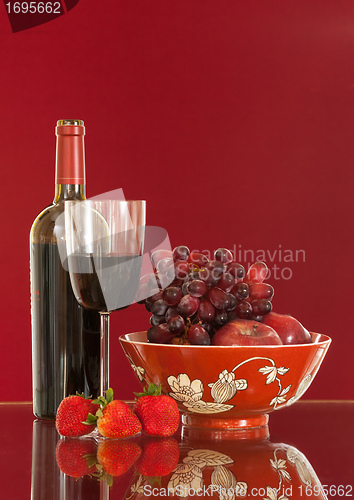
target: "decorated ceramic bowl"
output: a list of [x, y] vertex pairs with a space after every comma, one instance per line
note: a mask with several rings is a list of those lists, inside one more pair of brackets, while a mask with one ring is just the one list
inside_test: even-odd
[[134, 371], [144, 387], [152, 383], [161, 385], [163, 393], [168, 394], [176, 400], [182, 413], [182, 424], [199, 427], [237, 429], [260, 427], [268, 423], [268, 413], [289, 406], [299, 399], [311, 384], [322, 362], [331, 342], [330, 338], [322, 334], [312, 333], [313, 343], [297, 345], [241, 346], [206, 346], [155, 344], [147, 342], [146, 332], [137, 332], [121, 336], [120, 341], [126, 355]]

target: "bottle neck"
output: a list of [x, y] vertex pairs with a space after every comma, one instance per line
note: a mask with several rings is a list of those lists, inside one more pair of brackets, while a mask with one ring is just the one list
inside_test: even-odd
[[54, 203], [62, 202], [68, 200], [86, 200], [86, 186], [83, 184], [56, 184], [55, 189], [55, 194]]
[[85, 185], [85, 164], [84, 141], [84, 126], [68, 125], [58, 125], [56, 128], [57, 143], [56, 144], [56, 174], [55, 176], [57, 185]]

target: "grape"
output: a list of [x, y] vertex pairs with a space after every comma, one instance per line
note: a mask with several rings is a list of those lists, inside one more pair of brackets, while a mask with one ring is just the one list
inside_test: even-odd
[[212, 287], [216, 286], [219, 280], [219, 276], [214, 276], [214, 272], [206, 268], [204, 268], [199, 272], [199, 276], [201, 280], [205, 282], [205, 283], [208, 287]]
[[227, 323], [228, 319], [228, 315], [226, 311], [222, 310], [217, 310], [213, 321], [213, 325], [217, 326], [215, 327], [220, 327]]
[[158, 289], [156, 289], [150, 292], [151, 295], [148, 299], [152, 304], [158, 300], [161, 300], [163, 297], [163, 291]]
[[195, 325], [193, 325], [189, 328], [188, 333], [188, 338], [191, 344], [194, 345], [210, 345], [210, 337], [207, 331], [199, 324]]
[[160, 316], [165, 315], [169, 306], [162, 299], [160, 299], [156, 301], [151, 305], [150, 312], [152, 313]]
[[187, 281], [182, 285], [181, 289], [183, 297], [184, 296], [188, 294], [189, 294], [188, 288], [189, 282], [190, 281]]
[[162, 259], [157, 263], [156, 268], [159, 275], [162, 274], [166, 273], [167, 269], [172, 265], [173, 265], [173, 259], [169, 257], [167, 257]]
[[208, 335], [211, 335], [215, 333], [215, 331], [211, 323], [209, 323], [204, 322], [200, 325], [210, 334]]
[[249, 318], [252, 313], [252, 306], [247, 301], [243, 300], [236, 305], [235, 312], [239, 318], [245, 319], [249, 319]]
[[170, 286], [174, 286], [180, 288], [181, 288], [183, 284], [183, 280], [179, 279], [174, 279], [170, 284]]
[[157, 250], [151, 254], [151, 260], [155, 268], [156, 268], [159, 261], [165, 258], [170, 258], [172, 257], [172, 253], [170, 250], [166, 250], [160, 249], [158, 250]]
[[244, 281], [247, 283], [259, 283], [263, 282], [267, 275], [268, 269], [265, 263], [261, 262], [256, 262], [250, 266], [247, 273]]
[[180, 315], [184, 317], [189, 317], [193, 315], [198, 309], [199, 303], [199, 299], [192, 296], [188, 294], [183, 297], [178, 305], [178, 310]]
[[237, 305], [237, 300], [235, 296], [230, 293], [227, 294], [229, 301], [229, 305], [226, 309], [227, 312], [229, 312], [235, 309]]
[[254, 315], [252, 314], [249, 319], [253, 320], [254, 321], [262, 322], [263, 318], [263, 316], [259, 315]]
[[226, 264], [232, 262], [233, 260], [233, 256], [230, 250], [229, 250], [225, 248], [219, 248], [214, 252], [214, 256], [215, 260], [219, 261]]
[[242, 282], [238, 282], [233, 288], [232, 287], [231, 294], [235, 296], [237, 300], [242, 300], [246, 299], [249, 295], [249, 288], [247, 284]]
[[171, 307], [170, 306], [165, 314], [166, 322], [168, 322], [168, 321], [171, 317], [179, 315], [178, 308], [175, 306]]
[[231, 310], [233, 311], [228, 312], [228, 322], [233, 321], [231, 320], [239, 319], [235, 310]]
[[197, 252], [191, 252], [188, 259], [189, 261], [190, 262], [195, 264], [200, 268], [205, 266], [209, 261], [209, 260], [204, 254]]
[[242, 279], [245, 275], [245, 269], [242, 265], [235, 262], [232, 262], [228, 264], [227, 269], [228, 272], [237, 279]]
[[213, 261], [209, 261], [206, 265], [205, 268], [212, 272], [214, 277], [220, 277], [224, 272], [225, 268], [223, 263], [219, 261], [215, 260], [211, 260]]
[[229, 300], [226, 292], [218, 287], [214, 287], [209, 289], [207, 293], [207, 297], [215, 308], [218, 309], [226, 309], [229, 305]]
[[165, 316], [163, 315], [161, 316], [154, 314], [150, 317], [150, 324], [153, 326], [159, 325], [166, 322]]
[[252, 310], [253, 314], [256, 315], [261, 315], [263, 316], [271, 312], [272, 308], [272, 304], [269, 300], [263, 299], [256, 299], [251, 302]]
[[170, 306], [172, 306], [177, 305], [180, 301], [182, 297], [182, 292], [180, 288], [170, 286], [163, 291], [162, 297], [166, 304]]
[[263, 299], [272, 300], [274, 293], [274, 288], [270, 285], [266, 283], [255, 283], [249, 285], [250, 295], [251, 299]]
[[203, 299], [202, 301], [201, 299], [198, 309], [198, 317], [202, 322], [206, 322], [209, 323], [213, 321], [215, 314], [215, 310], [213, 306], [207, 299]]
[[200, 276], [200, 274], [199, 270], [195, 269], [194, 269], [190, 270], [187, 280], [188, 279], [190, 281], [195, 280], [199, 280]]
[[218, 288], [220, 288], [225, 291], [228, 292], [232, 289], [235, 284], [235, 279], [230, 273], [226, 272], [227, 273], [222, 274], [220, 279], [218, 282]]
[[[162, 291], [157, 288], [150, 290], [149, 295], [150, 295], [145, 301], [145, 305], [146, 309], [150, 312], [151, 311], [151, 307], [153, 303], [160, 299], [162, 299]], [[158, 294], [161, 292], [161, 295]]]
[[160, 325], [155, 325], [150, 328], [147, 332], [147, 335], [148, 341], [152, 343], [165, 344], [171, 343], [175, 335], [170, 332], [167, 328], [167, 325], [168, 324], [164, 323]]
[[173, 251], [173, 259], [176, 261], [186, 261], [188, 258], [190, 254], [190, 249], [189, 251], [188, 247], [184, 246], [180, 245], [182, 246], [175, 247]]
[[176, 261], [174, 265], [175, 275], [176, 278], [181, 279], [186, 279], [189, 273], [189, 267], [187, 262], [185, 261]]
[[167, 325], [168, 330], [172, 333], [176, 335], [181, 334], [184, 330], [185, 326], [185, 322], [182, 316], [178, 315], [177, 316], [173, 316], [168, 320]]
[[207, 287], [205, 283], [201, 280], [192, 280], [187, 284], [187, 288], [191, 296], [195, 297], [199, 297], [203, 296], [206, 292], [207, 291]]

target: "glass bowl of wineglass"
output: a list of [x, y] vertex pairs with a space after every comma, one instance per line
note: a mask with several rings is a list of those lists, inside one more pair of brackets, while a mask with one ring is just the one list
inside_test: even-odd
[[87, 309], [97, 310], [100, 314], [101, 320], [101, 332], [100, 351], [101, 373], [100, 382], [101, 396], [109, 389], [109, 328], [110, 312], [122, 309], [133, 303], [139, 283], [142, 265], [145, 232], [146, 202], [142, 200], [127, 201], [100, 199], [95, 199], [76, 202], [67, 202], [64, 213], [65, 226], [66, 263], [75, 297], [80, 305]]

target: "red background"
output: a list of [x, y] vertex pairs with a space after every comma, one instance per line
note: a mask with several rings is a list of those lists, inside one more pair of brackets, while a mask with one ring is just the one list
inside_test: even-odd
[[[330, 335], [334, 339], [320, 372], [305, 397], [329, 399], [353, 398], [352, 351], [354, 346], [352, 309], [353, 251], [352, 201], [354, 150], [354, 7], [353, 1], [298, 0], [294, 2], [253, 0], [244, 3], [233, 0], [138, 0], [103, 2], [84, 0], [64, 16], [36, 28], [13, 34], [4, 9], [0, 11], [0, 42], [1, 64], [0, 80], [1, 228], [1, 297], [2, 311], [1, 346], [1, 400], [31, 400], [31, 354], [29, 272], [29, 234], [31, 223], [39, 211], [53, 200], [54, 191], [54, 125], [58, 118], [83, 118], [87, 128], [86, 144], [88, 196], [123, 187], [126, 198], [147, 199], [147, 223], [168, 229], [172, 245], [185, 244], [194, 249], [241, 246], [245, 250], [305, 250], [305, 262], [277, 264], [292, 268], [292, 279], [269, 280], [275, 287], [274, 310], [293, 314], [309, 329]], [[112, 315], [111, 382], [117, 396], [130, 399], [137, 384], [117, 340], [120, 334], [147, 328], [149, 315], [142, 306], [135, 306]]]

